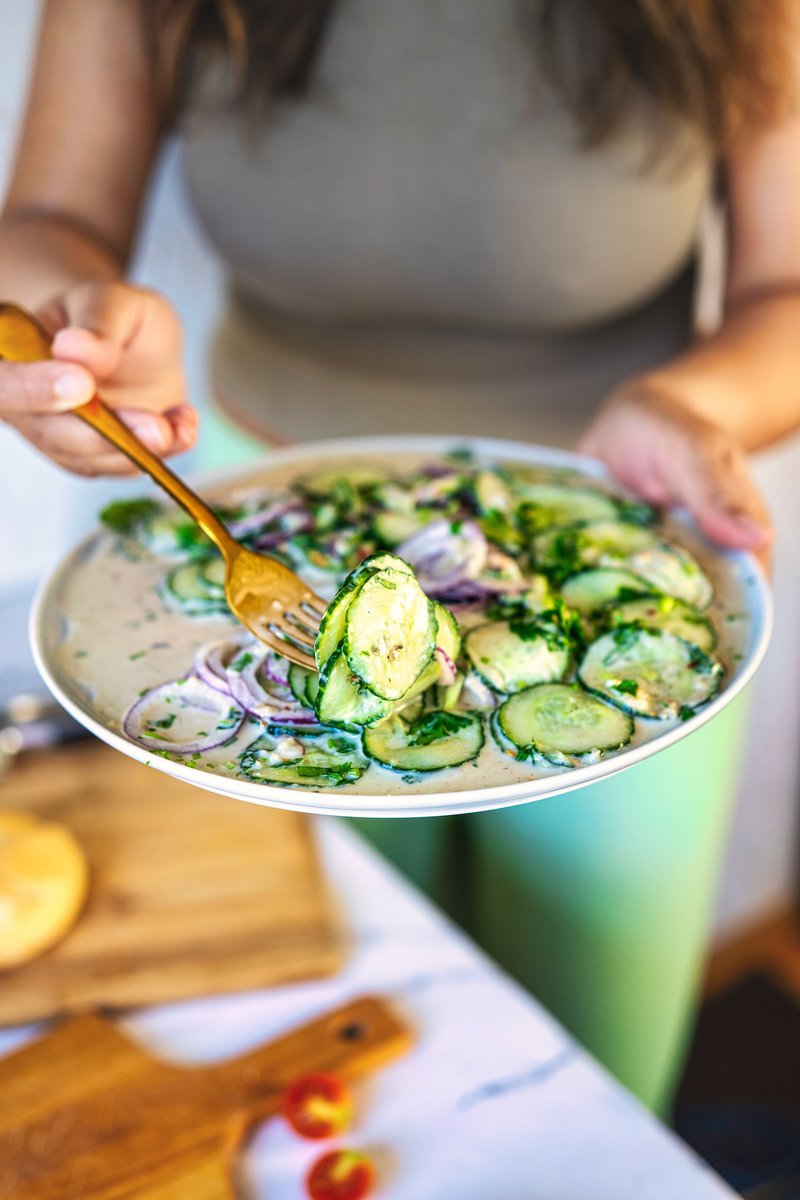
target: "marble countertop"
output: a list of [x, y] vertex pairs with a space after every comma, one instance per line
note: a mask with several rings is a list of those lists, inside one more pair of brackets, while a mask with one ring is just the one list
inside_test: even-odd
[[[119, 1021], [132, 1038], [149, 1050], [176, 1062], [203, 1063], [240, 1053], [357, 994], [381, 992], [393, 996], [417, 1034], [411, 1053], [355, 1087], [359, 1118], [346, 1144], [367, 1150], [376, 1159], [382, 1200], [653, 1200], [725, 1200], [735, 1194], [617, 1084], [540, 1007], [343, 823], [321, 818], [319, 832], [325, 863], [352, 938], [345, 970], [329, 980], [142, 1010]], [[241, 1160], [239, 1187], [248, 1200], [302, 1200], [302, 1178], [321, 1146], [298, 1140], [277, 1120], [258, 1129]], [[0, 1031], [0, 1055], [36, 1035], [35, 1028]]]

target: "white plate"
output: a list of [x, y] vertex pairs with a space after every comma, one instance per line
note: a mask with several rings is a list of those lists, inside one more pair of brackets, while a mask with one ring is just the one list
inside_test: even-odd
[[[280, 788], [232, 778], [229, 774], [204, 772], [154, 755], [121, 735], [119, 722], [122, 712], [141, 686], [153, 686], [164, 663], [153, 643], [154, 654], [133, 669], [131, 656], [143, 634], [118, 637], [119, 624], [102, 623], [111, 614], [103, 595], [91, 598], [91, 654], [102, 660], [104, 681], [118, 682], [119, 695], [112, 704], [102, 688], [88, 688], [82, 661], [88, 651], [66, 652], [74, 625], [67, 600], [76, 579], [108, 537], [97, 532], [80, 544], [41, 585], [31, 616], [31, 639], [37, 664], [47, 685], [64, 707], [91, 732], [127, 755], [186, 782], [247, 802], [322, 814], [393, 817], [472, 812], [520, 804], [578, 788], [626, 769], [690, 735], [718, 714], [743, 689], [763, 657], [771, 628], [771, 602], [764, 576], [751, 555], [717, 551], [701, 538], [688, 519], [677, 514], [666, 521], [668, 533], [695, 553], [712, 578], [719, 601], [714, 621], [724, 640], [720, 650], [728, 668], [721, 693], [689, 721], [675, 724], [637, 721], [638, 734], [629, 748], [596, 764], [569, 769], [535, 769], [529, 764], [501, 764], [513, 776], [509, 782], [498, 775], [481, 786], [465, 787], [465, 768], [433, 773], [410, 786], [386, 770], [372, 767], [357, 785], [327, 790]], [[275, 452], [263, 465], [208, 482], [205, 491], [217, 495], [304, 474], [319, 460], [375, 460], [391, 465], [435, 456], [464, 445], [486, 460], [578, 470], [600, 480], [607, 478], [604, 468], [589, 458], [537, 446], [496, 440], [406, 436], [347, 439], [293, 447]], [[143, 564], [122, 563], [114, 587], [129, 590], [147, 567]], [[181, 654], [159, 678], [174, 678], [187, 668], [193, 647], [182, 648], [167, 647]], [[190, 631], [197, 641], [223, 635], [228, 626]], [[187, 619], [174, 615], [151, 618], [155, 630], [165, 621], [179, 622], [184, 630]]]

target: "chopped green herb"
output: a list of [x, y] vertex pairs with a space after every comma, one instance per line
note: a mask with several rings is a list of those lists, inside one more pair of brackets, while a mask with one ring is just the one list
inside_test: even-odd
[[347, 761], [326, 766], [308, 765], [302, 763], [295, 768], [299, 777], [319, 778], [336, 786], [356, 780], [361, 773], [360, 769], [351, 762]]
[[515, 756], [518, 761], [523, 761], [536, 762], [538, 757], [538, 753], [533, 745], [529, 745], [517, 749]]
[[618, 693], [636, 696], [639, 689], [639, 685], [637, 681], [632, 679], [622, 679], [618, 681], [611, 683], [611, 687]]
[[176, 719], [176, 714], [172, 713], [162, 719], [152, 722], [153, 727], [160, 729], [169, 729], [174, 723]]
[[435, 711], [421, 715], [411, 724], [408, 731], [409, 746], [425, 746], [454, 734], [460, 729], [470, 724], [470, 719], [451, 712]]
[[695, 716], [694, 709], [687, 705], [682, 705], [679, 710], [678, 716], [681, 721], [684, 722]]
[[341, 737], [333, 737], [328, 740], [327, 745], [330, 751], [347, 754], [353, 749], [352, 744], [347, 738]]
[[474, 463], [475, 459], [474, 451], [467, 447], [459, 447], [451, 450], [446, 453], [445, 457], [458, 463], [467, 465]]
[[110, 503], [100, 512], [100, 519], [105, 526], [114, 532], [125, 535], [133, 533], [136, 529], [161, 511], [161, 505], [155, 500], [148, 498], [127, 500], [118, 500]]
[[129, 655], [129, 661], [135, 661], [142, 658], [147, 654], [147, 650], [142, 650]]
[[652, 525], [656, 521], [658, 514], [656, 509], [648, 503], [638, 500], [618, 499], [616, 503], [620, 520], [629, 523], [644, 526]]
[[[616, 592], [615, 602], [622, 604], [632, 600], [637, 600], [642, 599], [643, 591], [629, 586], [621, 586]], [[671, 601], [672, 597], [664, 597], [661, 599]], [[665, 611], [663, 608], [661, 611]]]
[[253, 662], [254, 657], [252, 653], [245, 651], [236, 658], [230, 665], [228, 669], [235, 672], [240, 673]]

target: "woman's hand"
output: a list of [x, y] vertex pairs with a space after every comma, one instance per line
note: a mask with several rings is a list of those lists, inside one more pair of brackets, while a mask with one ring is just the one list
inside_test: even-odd
[[180, 360], [181, 333], [179, 320], [168, 302], [156, 293], [119, 282], [79, 285], [54, 300], [36, 314], [53, 338], [51, 362], [17, 364], [0, 362], [0, 416], [61, 467], [84, 476], [133, 474], [136, 468], [93, 429], [69, 412], [99, 392], [150, 449], [163, 457], [189, 449], [196, 439], [197, 415], [185, 400], [185, 384]]
[[635, 380], [624, 385], [607, 400], [582, 439], [579, 449], [604, 461], [619, 480], [637, 494], [656, 504], [680, 504], [689, 509], [707, 536], [723, 546], [763, 553], [772, 540], [773, 532], [766, 506], [751, 476], [745, 451], [734, 436], [697, 414], [677, 389]]

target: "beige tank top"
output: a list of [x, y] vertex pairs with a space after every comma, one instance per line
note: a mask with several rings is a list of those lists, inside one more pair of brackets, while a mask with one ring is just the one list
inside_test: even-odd
[[501, 433], [563, 443], [570, 441], [604, 391], [623, 377], [669, 355], [685, 342], [691, 323], [691, 284], [687, 275], [710, 175], [710, 158], [687, 130], [678, 131], [679, 150], [655, 166], [650, 163], [655, 116], [642, 98], [610, 143], [587, 151], [569, 113], [540, 77], [530, 45], [519, 33], [512, 0], [341, 0], [316, 67], [310, 98], [278, 106], [260, 128], [207, 98], [190, 121], [184, 148], [186, 179], [199, 219], [230, 269], [231, 301], [214, 346], [212, 366], [218, 397], [245, 423], [284, 439], [381, 430]]

